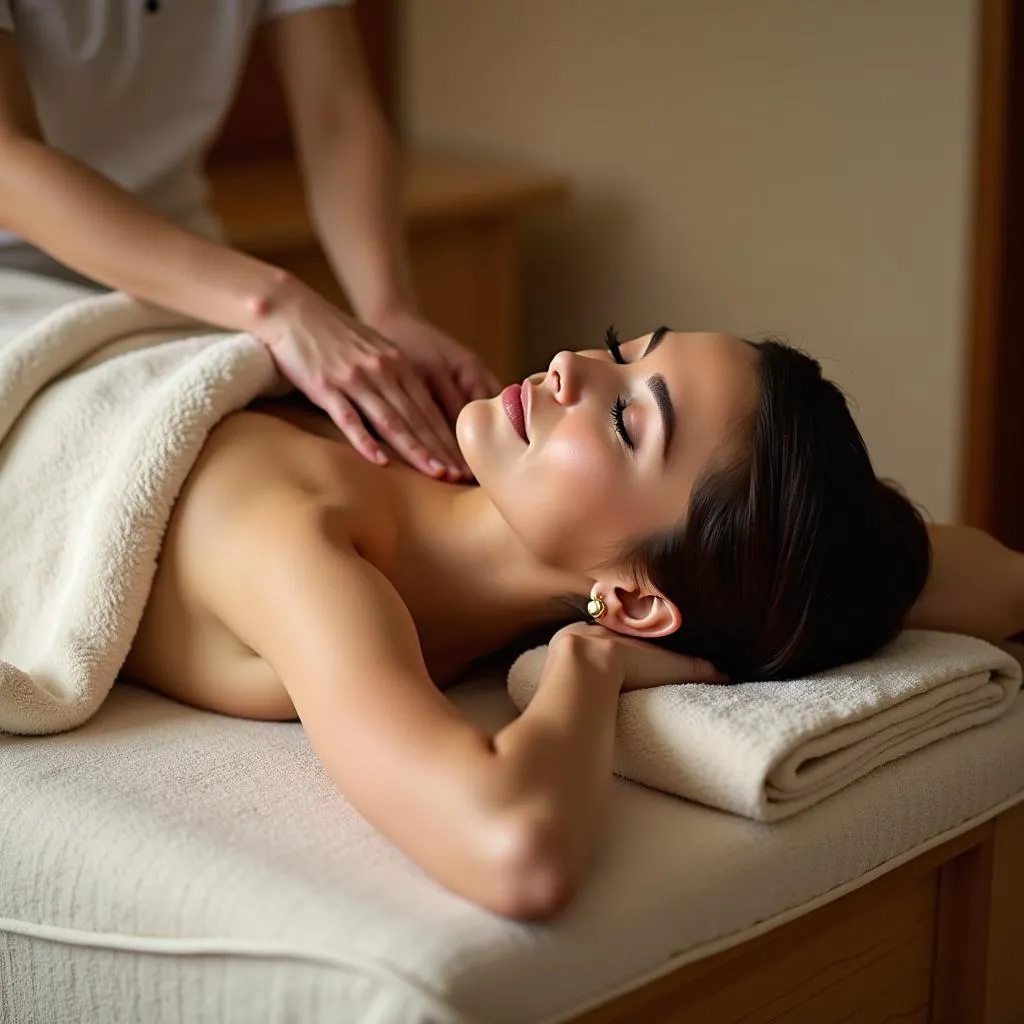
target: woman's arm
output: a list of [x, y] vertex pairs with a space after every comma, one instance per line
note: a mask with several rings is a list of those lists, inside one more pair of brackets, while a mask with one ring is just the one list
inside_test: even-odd
[[611, 775], [613, 737], [620, 678], [600, 645], [567, 638], [552, 647], [539, 691], [524, 715], [492, 737], [469, 722], [430, 680], [411, 615], [386, 578], [352, 549], [326, 511], [306, 506], [288, 509], [253, 501], [237, 512], [231, 535], [218, 541], [216, 564], [202, 568], [202, 590], [212, 611], [237, 635], [269, 662], [287, 689], [314, 748], [338, 788], [368, 820], [446, 887], [498, 913], [522, 919], [555, 913], [570, 898], [584, 870], [600, 820]]
[[923, 591], [908, 615], [906, 626], [963, 633], [994, 641], [1004, 640], [1024, 631], [1024, 555], [1008, 548], [980, 529], [963, 526], [928, 526], [933, 555], [931, 568]]

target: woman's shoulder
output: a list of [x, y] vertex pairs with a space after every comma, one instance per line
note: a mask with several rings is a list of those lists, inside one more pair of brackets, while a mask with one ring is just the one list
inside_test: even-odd
[[168, 537], [177, 561], [192, 563], [203, 575], [223, 560], [224, 545], [244, 546], [255, 567], [266, 547], [275, 546], [282, 531], [309, 530], [323, 532], [332, 542], [358, 550], [385, 542], [393, 519], [387, 494], [379, 479], [380, 472], [344, 445], [308, 430], [262, 407], [228, 415], [211, 433], [178, 500]]
[[289, 404], [262, 403], [227, 417], [211, 432], [193, 472], [199, 488], [215, 493], [223, 504], [234, 507], [268, 503], [277, 506], [309, 505], [328, 506], [355, 515], [368, 508], [378, 517], [388, 492], [378, 471], [354, 452], [326, 419]]
[[282, 566], [282, 558], [294, 567], [297, 562], [324, 564], [332, 559], [364, 556], [365, 550], [386, 541], [387, 514], [371, 508], [374, 497], [361, 492], [358, 467], [348, 467], [342, 453], [340, 468], [328, 442], [311, 436], [281, 420], [261, 413], [243, 412], [226, 417], [209, 436], [175, 506], [160, 556], [153, 596], [163, 595], [163, 605], [214, 632], [226, 628], [248, 645], [251, 640], [240, 627], [249, 620], [249, 604], [265, 600], [268, 592], [279, 592], [291, 575]]

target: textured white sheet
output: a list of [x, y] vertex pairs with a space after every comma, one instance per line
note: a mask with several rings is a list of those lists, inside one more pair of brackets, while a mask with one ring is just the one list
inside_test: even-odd
[[[358, 1021], [385, 1024], [414, 1021], [552, 1021], [811, 908], [1019, 799], [1024, 791], [1024, 703], [1019, 699], [1006, 717], [884, 766], [818, 806], [777, 825], [748, 821], [616, 780], [609, 819], [588, 884], [571, 910], [554, 925], [528, 926], [504, 922], [443, 891], [378, 835], [334, 792], [297, 725], [246, 722], [198, 712], [134, 688], [118, 686], [94, 718], [77, 731], [50, 737], [0, 736], [0, 983], [2, 1024], [91, 1020], [110, 1022]], [[494, 727], [514, 714], [498, 671], [457, 688], [457, 701], [484, 725]]]

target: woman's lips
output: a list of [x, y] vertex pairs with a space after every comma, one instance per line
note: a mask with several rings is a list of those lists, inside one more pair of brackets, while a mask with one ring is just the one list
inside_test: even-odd
[[511, 384], [502, 391], [500, 397], [502, 406], [506, 415], [517, 433], [525, 443], [529, 443], [526, 431], [525, 418], [525, 413], [522, 400], [522, 389], [520, 384]]

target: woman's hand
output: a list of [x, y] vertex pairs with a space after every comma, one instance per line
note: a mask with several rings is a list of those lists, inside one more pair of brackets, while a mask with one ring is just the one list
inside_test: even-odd
[[372, 462], [387, 464], [387, 455], [363, 423], [361, 413], [386, 443], [418, 470], [433, 477], [447, 476], [452, 480], [469, 477], [452, 429], [425, 382], [422, 365], [409, 358], [396, 344], [345, 314], [309, 287], [290, 278], [268, 313], [268, 330], [263, 337], [280, 371], [313, 402], [325, 410], [356, 451]]
[[684, 682], [727, 683], [729, 679], [706, 660], [676, 653], [649, 642], [622, 635], [599, 625], [577, 622], [560, 629], [550, 641], [549, 651], [570, 647], [575, 657], [582, 659], [598, 671], [619, 680], [621, 690], [626, 691]]

